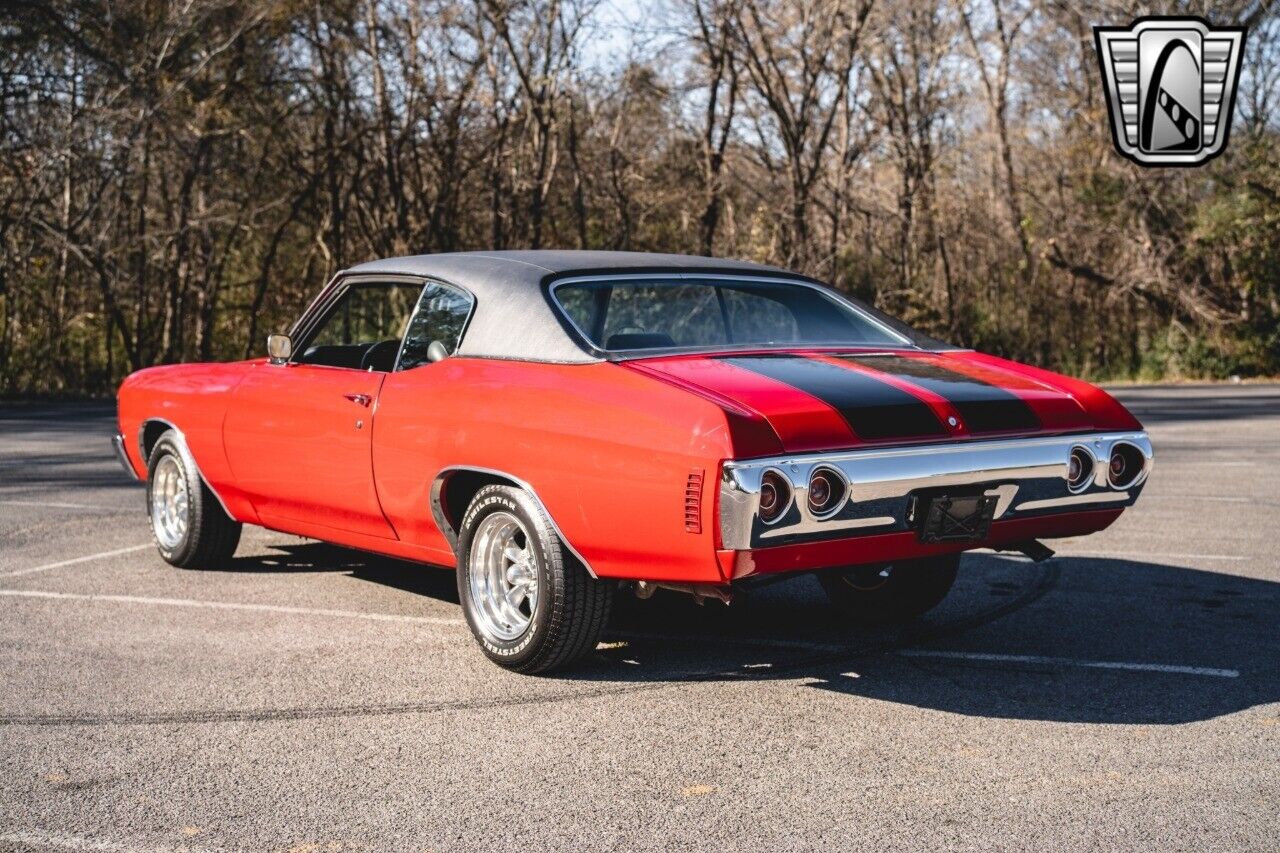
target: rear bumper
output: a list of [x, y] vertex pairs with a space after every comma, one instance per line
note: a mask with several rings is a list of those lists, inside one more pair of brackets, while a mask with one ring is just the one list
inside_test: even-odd
[[140, 480], [140, 477], [134, 468], [125, 448], [124, 436], [120, 434], [115, 434], [111, 440], [113, 449], [117, 459], [132, 480]]
[[993, 522], [989, 535], [983, 542], [962, 544], [958, 543], [928, 544], [921, 542], [914, 532], [899, 532], [838, 539], [806, 542], [749, 550], [722, 552], [721, 570], [728, 579], [736, 580], [755, 575], [786, 572], [795, 572], [897, 560], [923, 558], [964, 551], [977, 547], [1005, 547], [1035, 539], [1086, 535], [1106, 528], [1122, 514], [1123, 509], [1077, 512]]
[[[724, 463], [720, 484], [719, 509], [721, 548], [736, 551], [762, 551], [793, 545], [879, 539], [888, 534], [899, 534], [903, 545], [916, 535], [913, 514], [917, 498], [937, 490], [985, 494], [996, 498], [993, 523], [987, 540], [943, 548], [952, 551], [993, 544], [998, 531], [1008, 529], [1011, 522], [1032, 522], [1016, 527], [1029, 531], [1054, 528], [1052, 524], [1034, 524], [1058, 516], [1090, 516], [1094, 511], [1114, 516], [1135, 501], [1152, 469], [1152, 448], [1145, 431], [1010, 439], [799, 455]], [[813, 472], [822, 467], [844, 481], [846, 497], [838, 509], [817, 517], [808, 508], [807, 485]], [[783, 476], [791, 487], [791, 502], [776, 521], [768, 525], [759, 518], [760, 484], [769, 470]], [[1142, 464], [1116, 486], [1107, 479], [1107, 463], [1114, 448], [1124, 445], [1136, 450]], [[1079, 489], [1068, 488], [1067, 465], [1075, 448], [1081, 448], [1095, 460], [1092, 477]], [[1077, 535], [1073, 532], [1040, 532], [1031, 536]]]

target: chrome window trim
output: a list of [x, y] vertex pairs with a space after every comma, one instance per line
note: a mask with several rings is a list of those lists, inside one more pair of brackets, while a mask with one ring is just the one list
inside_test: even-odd
[[[456, 283], [435, 277], [401, 273], [355, 273], [343, 271], [333, 277], [290, 328], [289, 333], [294, 345], [294, 350], [289, 360], [280, 366], [290, 366], [305, 363], [297, 361], [304, 348], [303, 343], [316, 331], [316, 327], [326, 318], [338, 300], [353, 286], [374, 284], [405, 285], [419, 285], [419, 294], [409, 320], [416, 316], [426, 285], [433, 283], [448, 287], [465, 295], [470, 301], [470, 307], [452, 354], [457, 352], [461, 347], [478, 307], [478, 299], [473, 291]], [[393, 368], [390, 373], [399, 372], [399, 364], [404, 345], [404, 336], [402, 336]], [[307, 365], [331, 367], [333, 365]]]
[[228, 517], [234, 519], [221, 495], [213, 488], [204, 474], [188, 444], [184, 434], [178, 426], [166, 419], [152, 417], [145, 420], [139, 425], [137, 443], [140, 455], [146, 467], [148, 462], [148, 456], [145, 446], [145, 438], [146, 426], [151, 423], [157, 423], [165, 425], [175, 433], [181, 450], [189, 457], [204, 485], [214, 496]]
[[430, 492], [431, 512], [435, 523], [448, 542], [456, 557], [460, 560], [462, 556], [457, 552], [458, 533], [449, 522], [443, 508], [441, 500], [444, 484], [449, 474], [460, 471], [471, 472], [496, 476], [509, 481], [528, 493], [546, 516], [553, 530], [568, 550], [586, 569], [592, 578], [598, 578], [591, 565], [564, 534], [545, 504], [531, 485], [521, 478], [502, 470], [477, 466], [453, 465], [441, 469], [433, 480]]
[[[746, 273], [739, 275], [716, 273], [677, 272], [669, 273], [636, 271], [629, 273], [617, 273], [566, 277], [554, 280], [547, 288], [553, 308], [593, 352], [633, 358], [675, 353], [714, 352], [734, 350], [781, 350], [860, 347], [867, 348], [896, 348], [921, 349], [900, 333], [850, 302], [834, 289], [803, 280]], [[807, 288], [833, 300], [893, 339], [898, 343], [844, 343], [788, 342], [769, 345], [755, 344], [629, 349], [610, 350], [596, 344], [565, 309], [555, 292], [562, 286], [585, 283], [651, 280], [650, 279], [716, 281], [769, 284], [780, 284]]]
[[[997, 498], [996, 519], [1026, 511], [1132, 504], [1153, 468], [1152, 446], [1146, 432], [1134, 431], [975, 441], [812, 453], [724, 462], [720, 476], [719, 519], [722, 548], [745, 551], [784, 537], [838, 538], [842, 531], [882, 532], [891, 529], [910, 529], [909, 499], [918, 490], [946, 487], [989, 486], [983, 491]], [[1107, 458], [1116, 444], [1132, 444], [1144, 458], [1141, 472], [1122, 490], [1112, 488], [1101, 472], [1085, 493], [1070, 494], [1065, 480], [1071, 449], [1084, 444], [1095, 458]], [[766, 524], [758, 518], [760, 480], [767, 470], [780, 470], [793, 485], [800, 519]], [[808, 510], [807, 485], [814, 470], [824, 467], [836, 469], [847, 481], [846, 500], [838, 512], [818, 518]]]
[[[410, 316], [409, 323], [406, 327], [405, 334], [402, 338], [395, 362], [391, 373], [402, 372], [401, 363], [408, 331], [421, 308], [422, 300], [428, 286], [435, 284], [460, 293], [468, 299], [469, 303], [468, 309], [454, 346], [450, 352], [450, 356], [456, 354], [461, 346], [467, 330], [476, 311], [477, 299], [474, 293], [460, 286], [434, 278], [426, 278], [419, 294], [418, 302]], [[427, 365], [417, 365], [421, 367]]]

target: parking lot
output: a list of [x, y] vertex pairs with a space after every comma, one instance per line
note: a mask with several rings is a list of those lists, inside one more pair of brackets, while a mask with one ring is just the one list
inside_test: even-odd
[[1045, 563], [986, 553], [966, 555], [956, 589], [942, 607], [905, 631], [870, 631], [840, 623], [811, 577], [798, 577], [755, 590], [726, 609], [662, 592], [650, 601], [621, 599], [608, 635], [590, 664], [563, 677], [509, 675], [482, 658], [462, 620], [452, 574], [248, 527], [236, 559], [218, 571], [181, 571], [164, 564], [152, 549], [140, 485], [127, 481], [108, 449], [115, 409], [105, 404], [0, 404], [0, 849], [146, 850], [681, 849], [1278, 849], [1280, 833], [1280, 385], [1132, 387], [1116, 392], [1148, 426], [1157, 452], [1152, 480], [1138, 506], [1102, 535], [1054, 543], [1060, 555]]

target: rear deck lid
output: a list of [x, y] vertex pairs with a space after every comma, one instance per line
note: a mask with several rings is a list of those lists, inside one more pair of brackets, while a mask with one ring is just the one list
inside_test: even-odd
[[701, 354], [626, 361], [627, 366], [730, 401], [767, 419], [787, 452], [804, 452], [875, 444], [925, 442], [1090, 430], [1096, 426], [1085, 407], [1064, 386], [1053, 383], [1042, 371], [1033, 377], [992, 359], [967, 352], [813, 350], [803, 351]]

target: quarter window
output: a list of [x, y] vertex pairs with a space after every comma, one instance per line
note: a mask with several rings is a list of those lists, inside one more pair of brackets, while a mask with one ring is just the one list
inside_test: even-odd
[[397, 370], [413, 369], [429, 362], [428, 350], [433, 342], [440, 342], [449, 354], [456, 352], [473, 303], [471, 296], [456, 288], [431, 281], [423, 290], [417, 308], [409, 322]]

